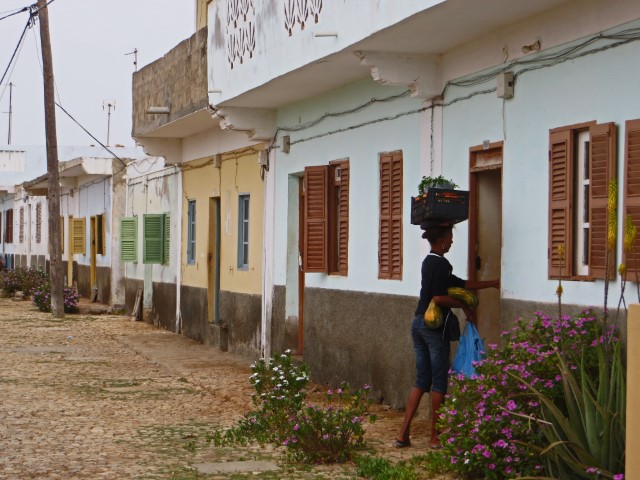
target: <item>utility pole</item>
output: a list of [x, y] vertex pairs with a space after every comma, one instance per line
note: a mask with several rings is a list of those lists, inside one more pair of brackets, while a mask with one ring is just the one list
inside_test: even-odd
[[[40, 25], [41, 46], [43, 61], [44, 96], [48, 183], [48, 215], [49, 239], [48, 243], [50, 260], [51, 300], [52, 313], [55, 318], [64, 318], [63, 280], [62, 261], [60, 239], [60, 192], [56, 128], [54, 89], [54, 80], [49, 26], [48, 11], [46, 0], [38, 0], [37, 6]], [[71, 251], [68, 259], [71, 261]]]
[[9, 114], [8, 131], [8, 145], [12, 144], [11, 143], [12, 118], [12, 92], [13, 84], [11, 81], [9, 84], [10, 95], [9, 93], [9, 109], [8, 116]]
[[131, 52], [124, 54], [125, 55], [134, 55], [134, 61], [133, 63], [135, 71], [137, 72], [138, 58], [138, 50], [137, 48], [133, 48], [135, 49]]

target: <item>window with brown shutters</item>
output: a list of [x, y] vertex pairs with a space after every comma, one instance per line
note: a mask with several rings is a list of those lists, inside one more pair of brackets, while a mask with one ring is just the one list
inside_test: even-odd
[[402, 151], [380, 155], [380, 184], [379, 239], [379, 250], [378, 257], [379, 263], [378, 278], [402, 280], [402, 261], [403, 257], [402, 240], [402, 203], [403, 191], [402, 187], [403, 173], [403, 162]]
[[[611, 179], [616, 177], [616, 128], [614, 123], [601, 124], [589, 123], [558, 128], [550, 130], [549, 153], [549, 195], [548, 270], [550, 278], [584, 278], [604, 278], [607, 246], [607, 210], [608, 186]], [[609, 259], [610, 274], [615, 273], [615, 251], [614, 258]]]
[[13, 244], [13, 209], [8, 209], [5, 214], [5, 243], [9, 244]]
[[330, 162], [329, 173], [329, 233], [329, 261], [328, 265], [330, 274], [334, 274], [346, 276], [348, 273], [348, 249], [349, 227], [349, 164], [345, 161]]
[[305, 168], [304, 186], [304, 209], [305, 217], [303, 250], [302, 254], [304, 271], [308, 273], [321, 272], [346, 276], [348, 272], [349, 207], [349, 161], [337, 161], [327, 165], [309, 167]]
[[[625, 172], [623, 194], [623, 210], [625, 218], [629, 217], [638, 230], [640, 230], [640, 119], [626, 121], [625, 129]], [[630, 251], [625, 252], [623, 260], [629, 272], [633, 272], [628, 279], [638, 282], [638, 272], [640, 269], [640, 235], [637, 235], [635, 241], [631, 247]]]
[[327, 190], [328, 184], [328, 166], [305, 167], [304, 188], [305, 188], [304, 203], [305, 215], [303, 265], [305, 272], [328, 272], [327, 251], [328, 241], [328, 194]]

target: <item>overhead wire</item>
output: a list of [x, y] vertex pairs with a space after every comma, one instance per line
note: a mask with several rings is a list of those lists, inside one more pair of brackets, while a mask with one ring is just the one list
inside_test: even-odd
[[7, 77], [7, 82], [4, 83], [3, 86], [2, 92], [0, 94], [0, 103], [4, 97], [4, 96], [9, 85], [9, 81], [12, 79], [13, 73], [20, 57], [22, 50], [24, 46], [25, 42], [23, 41], [20, 45], [17, 53], [15, 61], [13, 62], [10, 70]]
[[[55, 101], [55, 105], [59, 108], [74, 122], [94, 140], [103, 148], [108, 152], [116, 159], [120, 161], [123, 166], [123, 168], [127, 168], [127, 163], [106, 146], [92, 134], [77, 120], [59, 103]], [[119, 170], [117, 173], [123, 170]]]
[[[557, 65], [561, 63], [621, 46], [640, 39], [640, 28], [631, 28], [612, 34], [600, 34], [592, 36], [576, 45], [572, 45], [563, 49], [531, 58], [519, 58], [471, 77], [450, 81], [446, 83], [439, 97], [435, 97], [430, 105], [384, 117], [373, 119], [345, 127], [336, 129], [308, 137], [290, 141], [289, 145], [300, 143], [382, 122], [394, 120], [405, 116], [419, 113], [439, 107], [447, 107], [461, 101], [467, 100], [475, 96], [495, 92], [496, 88], [492, 88], [476, 91], [462, 97], [457, 97], [447, 102], [441, 103], [451, 86], [466, 88], [483, 84], [494, 79], [497, 74], [510, 70], [518, 66], [530, 66], [519, 70], [514, 73], [514, 82], [519, 76], [528, 72]], [[316, 125], [326, 118], [347, 115], [352, 111], [358, 111], [372, 103], [370, 101], [352, 109], [323, 115], [317, 119], [306, 123], [287, 127], [277, 127], [274, 135], [267, 150], [273, 150], [280, 132], [299, 132]], [[586, 47], [599, 40], [610, 40], [615, 42], [603, 46], [583, 51]], [[400, 94], [395, 97], [387, 97], [388, 102], [407, 95], [408, 91]], [[506, 124], [503, 129], [506, 136]], [[505, 106], [503, 101], [503, 112]], [[503, 113], [503, 123], [505, 122]]]
[[23, 7], [23, 8], [15, 10], [9, 10], [5, 12], [1, 12], [0, 14], [3, 14], [9, 12], [13, 12], [0, 18], [0, 22], [1, 21], [8, 18], [13, 16], [30, 10], [30, 7]]
[[31, 14], [23, 30], [19, 40], [12, 54], [8, 64], [0, 80], [1, 85], [3, 83], [6, 76], [21, 45], [23, 41], [27, 31], [33, 24], [34, 19], [32, 14]]

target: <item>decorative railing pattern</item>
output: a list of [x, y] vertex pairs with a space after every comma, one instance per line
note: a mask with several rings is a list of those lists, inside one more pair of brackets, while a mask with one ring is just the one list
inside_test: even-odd
[[232, 70], [238, 63], [243, 63], [245, 59], [252, 58], [256, 45], [256, 16], [254, 0], [227, 0], [227, 18], [226, 37], [227, 59]]
[[289, 36], [292, 36], [293, 30], [296, 24], [300, 24], [300, 29], [304, 30], [307, 21], [310, 17], [314, 19], [314, 23], [318, 23], [319, 19], [319, 15], [322, 9], [322, 0], [284, 0], [285, 29], [288, 31]]

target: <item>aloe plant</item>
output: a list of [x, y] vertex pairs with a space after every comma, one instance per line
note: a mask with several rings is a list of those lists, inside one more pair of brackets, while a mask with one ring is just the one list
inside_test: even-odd
[[522, 378], [518, 378], [539, 400], [543, 407], [543, 419], [533, 419], [541, 424], [548, 446], [541, 448], [534, 445], [529, 445], [545, 460], [547, 473], [559, 479], [594, 478], [594, 473], [598, 473], [598, 478], [615, 479], [624, 469], [625, 446], [626, 398], [626, 376], [621, 359], [620, 344], [616, 341], [611, 352], [611, 357], [607, 359], [606, 344], [600, 343], [597, 347], [598, 368], [597, 382], [592, 379], [591, 372], [585, 366], [584, 356], [576, 374], [559, 355], [559, 368], [563, 381], [564, 405], [559, 406]]

